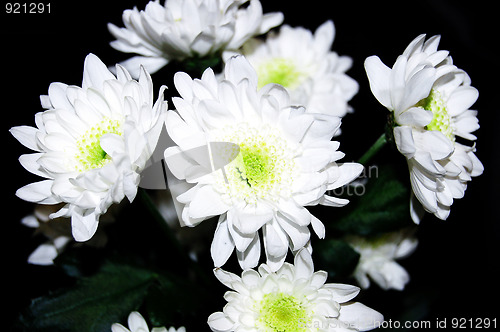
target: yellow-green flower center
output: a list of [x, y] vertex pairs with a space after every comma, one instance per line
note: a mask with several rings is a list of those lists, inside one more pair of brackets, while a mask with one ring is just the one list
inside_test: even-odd
[[278, 200], [282, 197], [289, 197], [291, 193], [291, 186], [297, 170], [293, 157], [297, 148], [290, 146], [286, 139], [281, 136], [279, 131], [275, 128], [265, 125], [260, 128], [256, 128], [246, 123], [241, 123], [231, 126], [227, 126], [216, 134], [216, 140], [238, 144], [240, 150], [238, 156], [224, 168], [225, 177], [219, 176], [215, 188], [229, 199], [236, 198], [250, 204], [256, 203], [258, 199]]
[[446, 109], [446, 105], [440, 93], [436, 90], [432, 90], [428, 97], [420, 101], [417, 105], [418, 106], [433, 113], [433, 118], [431, 122], [425, 127], [425, 129], [433, 131], [433, 130], [441, 132], [453, 142], [455, 141], [455, 136], [453, 132], [452, 120]]
[[121, 121], [106, 118], [92, 127], [79, 137], [76, 143], [77, 151], [74, 157], [76, 162], [74, 167], [77, 171], [82, 172], [101, 167], [103, 166], [111, 160], [104, 150], [102, 148], [100, 144], [100, 140], [103, 135], [112, 133], [113, 134], [121, 135]]
[[264, 62], [257, 66], [256, 70], [258, 77], [258, 87], [260, 88], [270, 83], [274, 83], [279, 84], [289, 89], [292, 89], [296, 87], [300, 84], [303, 74], [297, 68], [296, 64], [292, 60], [284, 58], [275, 58]]
[[264, 296], [259, 305], [260, 309], [258, 319], [259, 331], [272, 332], [292, 332], [303, 331], [303, 323], [311, 320], [304, 305], [293, 296], [282, 293], [271, 293]]

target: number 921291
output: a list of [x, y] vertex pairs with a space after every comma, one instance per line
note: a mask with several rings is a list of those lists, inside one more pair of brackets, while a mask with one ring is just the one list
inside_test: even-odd
[[32, 2], [23, 3], [15, 2], [6, 3], [4, 8], [6, 14], [51, 14], [51, 3], [46, 3], [38, 2], [40, 3]]

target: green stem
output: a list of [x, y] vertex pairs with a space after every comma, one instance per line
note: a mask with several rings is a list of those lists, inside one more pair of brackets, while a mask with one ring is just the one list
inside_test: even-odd
[[187, 262], [188, 266], [191, 266], [194, 270], [201, 278], [205, 283], [210, 283], [210, 280], [205, 272], [189, 257], [188, 252], [180, 243], [162, 215], [148, 193], [143, 188], [139, 188], [138, 193], [139, 198], [145, 206], [167, 239], [168, 242], [172, 244], [175, 250], [175, 255], [182, 258], [183, 261]]
[[367, 151], [359, 158], [358, 163], [365, 165], [368, 161], [370, 161], [387, 142], [386, 135], [384, 132]]

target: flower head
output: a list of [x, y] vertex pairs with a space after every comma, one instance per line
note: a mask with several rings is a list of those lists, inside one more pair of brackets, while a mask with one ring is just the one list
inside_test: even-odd
[[158, 99], [154, 104], [152, 82], [148, 73], [142, 68], [139, 80], [135, 81], [123, 67], [118, 64], [116, 78], [95, 55], [89, 54], [85, 60], [82, 87], [71, 86], [61, 83], [51, 83], [48, 96], [41, 96], [42, 105], [46, 110], [35, 115], [36, 128], [27, 126], [14, 127], [9, 131], [23, 144], [37, 153], [21, 155], [20, 163], [29, 171], [46, 179], [39, 182], [33, 183], [19, 189], [16, 195], [25, 200], [41, 204], [51, 204], [66, 203], [59, 211], [50, 215], [51, 218], [62, 217], [71, 217], [72, 231], [73, 237], [78, 241], [88, 241], [96, 231], [100, 215], [104, 214], [113, 203], [118, 203], [126, 197], [132, 202], [136, 194], [141, 172], [155, 149], [160, 132], [164, 124], [166, 104], [163, 100], [163, 91], [165, 87], [161, 87]]
[[[138, 312], [135, 311], [130, 313], [128, 317], [128, 328], [124, 327], [124, 326], [118, 323], [114, 323], [111, 327], [112, 332], [150, 332], [149, 328], [145, 320], [142, 315]], [[181, 327], [177, 329], [170, 327], [168, 330], [164, 327], [156, 327], [151, 330], [151, 332], [186, 332], [185, 327]]]
[[[407, 159], [410, 171], [410, 177], [413, 193], [425, 210], [442, 219], [447, 219], [454, 199], [463, 197], [468, 182], [472, 177], [482, 174], [483, 166], [475, 155], [475, 146], [464, 146], [457, 138], [464, 140], [473, 140], [477, 138], [471, 133], [479, 128], [476, 112], [469, 109], [478, 98], [478, 91], [470, 85], [470, 78], [465, 72], [453, 65], [448, 51], [437, 50], [440, 38], [436, 35], [425, 42], [425, 35], [420, 35], [410, 43], [402, 55], [398, 57], [392, 69], [384, 65], [378, 57], [373, 56], [366, 59], [365, 66], [370, 83], [371, 90], [380, 103], [393, 112], [395, 126], [393, 131], [396, 144], [399, 150]], [[421, 215], [418, 203], [412, 198], [412, 218], [417, 223], [421, 220]]]
[[257, 0], [251, 0], [247, 8], [241, 6], [249, 0], [166, 0], [163, 6], [157, 1], [150, 1], [143, 12], [136, 8], [124, 11], [123, 16], [124, 28], [119, 28], [110, 23], [108, 27], [110, 31], [118, 40], [111, 42], [112, 47], [123, 52], [140, 54], [122, 63], [133, 75], [137, 74], [140, 63], [152, 74], [172, 60], [181, 60], [194, 57], [203, 57], [219, 53], [227, 49], [237, 49], [247, 40], [253, 36], [261, 34], [278, 25], [283, 21], [283, 13], [277, 13], [263, 14], [261, 3]]
[[[344, 73], [353, 65], [351, 58], [339, 55], [331, 50], [335, 32], [333, 21], [326, 21], [314, 33], [302, 27], [293, 28], [286, 25], [282, 27], [278, 33], [270, 33], [265, 42], [258, 39], [253, 39], [244, 44], [239, 52], [244, 55], [256, 70], [258, 77], [258, 86], [262, 87], [269, 83], [276, 83], [282, 85], [289, 91], [292, 104], [305, 106], [308, 112], [322, 113], [343, 117], [350, 109], [347, 103], [358, 91], [358, 83]], [[230, 51], [225, 54], [226, 58], [236, 53]]]
[[383, 289], [390, 289], [403, 290], [410, 279], [407, 271], [394, 260], [404, 258], [411, 254], [416, 248], [418, 244], [418, 240], [406, 231], [399, 231], [381, 235], [377, 237], [368, 239], [356, 236], [351, 236], [346, 239], [351, 246], [360, 254], [360, 258], [354, 273], [354, 276], [361, 287], [365, 289], [370, 286], [370, 281], [369, 277]]
[[[295, 252], [309, 243], [310, 234], [307, 225], [311, 225], [320, 238], [324, 238], [324, 225], [304, 207], [319, 204], [331, 206], [343, 206], [349, 201], [325, 195], [326, 191], [342, 186], [357, 177], [362, 170], [362, 165], [354, 163], [335, 163], [345, 155], [338, 151], [339, 143], [330, 140], [340, 125], [340, 118], [329, 115], [306, 112], [304, 108], [291, 106], [287, 91], [279, 85], [269, 84], [258, 90], [257, 76], [253, 68], [243, 56], [233, 57], [226, 65], [223, 79], [219, 82], [211, 69], [207, 69], [200, 80], [194, 80], [184, 73], [176, 73], [175, 84], [182, 98], [172, 99], [178, 112], [169, 112], [166, 123], [168, 132], [177, 146], [166, 149], [165, 159], [174, 176], [186, 183], [185, 189], [173, 195], [183, 205], [181, 218], [185, 225], [194, 226], [210, 217], [220, 215], [211, 250], [215, 266], [223, 266], [235, 248], [242, 268], [256, 267], [260, 256], [260, 238], [258, 230], [262, 229], [268, 265], [276, 270], [282, 265], [289, 247]], [[235, 158], [223, 168], [209, 174], [199, 172], [199, 164], [189, 152], [193, 147], [206, 146], [211, 142], [229, 142], [238, 146], [239, 150]]]
[[295, 255], [294, 266], [286, 262], [276, 273], [266, 264], [259, 265], [258, 272], [250, 269], [243, 271], [241, 277], [220, 269], [214, 269], [216, 277], [232, 291], [227, 291], [224, 297], [228, 302], [222, 312], [213, 313], [208, 319], [208, 323], [212, 331], [264, 331], [268, 332], [285, 331], [336, 331], [340, 329], [351, 331], [366, 331], [374, 328], [383, 321], [383, 316], [376, 311], [360, 303], [350, 301], [359, 293], [359, 287], [343, 284], [325, 284], [328, 274], [324, 271], [314, 272], [313, 262], [310, 254], [305, 248]]

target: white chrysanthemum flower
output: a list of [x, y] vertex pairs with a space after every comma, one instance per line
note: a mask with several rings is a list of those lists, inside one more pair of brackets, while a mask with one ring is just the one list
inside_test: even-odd
[[141, 172], [155, 149], [165, 118], [166, 104], [163, 100], [163, 86], [160, 90], [158, 99], [154, 104], [152, 82], [148, 73], [143, 69], [138, 81], [133, 80], [127, 71], [117, 64], [117, 77], [110, 73], [104, 64], [94, 54], [89, 54], [85, 60], [82, 87], [71, 86], [61, 83], [52, 83], [49, 88], [49, 96], [41, 96], [42, 106], [48, 110], [35, 114], [37, 128], [26, 126], [13, 127], [10, 131], [21, 143], [37, 153], [22, 155], [19, 159], [21, 164], [29, 171], [47, 179], [21, 188], [16, 192], [17, 196], [25, 200], [41, 204], [55, 204], [63, 202], [67, 204], [56, 213], [51, 214], [51, 218], [63, 217], [71, 217], [72, 231], [73, 237], [78, 241], [88, 241], [96, 231], [100, 215], [104, 214], [112, 204], [122, 201], [126, 196], [131, 202], [136, 195]]
[[[365, 66], [370, 83], [371, 90], [380, 103], [394, 113], [394, 137], [398, 149], [407, 159], [410, 171], [410, 177], [413, 193], [425, 210], [444, 220], [448, 217], [453, 200], [464, 196], [467, 183], [473, 177], [482, 174], [483, 166], [475, 155], [475, 146], [467, 146], [457, 142], [457, 137], [468, 140], [476, 140], [472, 132], [478, 129], [477, 112], [469, 109], [477, 100], [478, 91], [470, 85], [470, 80], [467, 74], [453, 65], [448, 51], [437, 50], [440, 37], [435, 36], [424, 42], [425, 35], [421, 35], [412, 41], [402, 55], [398, 57], [392, 69], [384, 65], [378, 57], [373, 56], [366, 59]], [[418, 224], [421, 217], [418, 203], [412, 198], [412, 218]]]
[[[305, 106], [308, 112], [322, 113], [342, 117], [351, 109], [348, 103], [358, 91], [358, 83], [344, 73], [352, 66], [352, 58], [345, 56], [340, 56], [331, 50], [335, 34], [335, 29], [332, 21], [326, 21], [314, 33], [302, 27], [293, 28], [286, 25], [282, 27], [278, 33], [271, 32], [265, 42], [254, 38], [242, 46], [240, 51], [257, 70], [259, 88], [269, 83], [276, 83], [282, 85], [289, 91], [292, 104]], [[226, 52], [225, 57], [226, 59], [235, 52]]]
[[413, 253], [418, 244], [418, 240], [409, 233], [404, 230], [385, 234], [369, 239], [357, 236], [351, 236], [346, 239], [351, 246], [361, 255], [357, 266], [354, 272], [354, 276], [361, 287], [365, 289], [370, 287], [370, 278], [384, 290], [392, 289], [403, 290], [410, 279], [408, 272], [394, 260], [405, 258]]
[[109, 31], [118, 39], [110, 43], [112, 47], [123, 52], [140, 54], [122, 63], [133, 75], [137, 73], [141, 64], [152, 74], [172, 60], [183, 60], [187, 58], [200, 57], [217, 54], [227, 49], [237, 49], [251, 37], [264, 33], [283, 22], [283, 13], [271, 13], [263, 15], [262, 6], [259, 0], [251, 0], [249, 6], [241, 7], [249, 0], [166, 0], [164, 6], [160, 5], [159, 1], [150, 1], [143, 12], [136, 8], [124, 11], [123, 16], [124, 28], [119, 28], [112, 24], [108, 24]]
[[[131, 312], [128, 318], [128, 329], [122, 325], [118, 323], [114, 323], [111, 327], [112, 332], [150, 332], [149, 328], [145, 320], [142, 315], [138, 312], [134, 311], [135, 312]], [[186, 332], [185, 327], [181, 327], [177, 329], [171, 326], [168, 330], [164, 327], [156, 327], [151, 329], [151, 332]]]
[[208, 323], [212, 331], [224, 332], [235, 331], [264, 331], [268, 332], [283, 331], [364, 331], [378, 327], [383, 321], [383, 316], [376, 311], [360, 303], [351, 301], [359, 292], [359, 287], [343, 284], [325, 284], [328, 274], [324, 271], [314, 272], [313, 261], [309, 252], [305, 248], [295, 255], [294, 266], [286, 262], [276, 273], [266, 264], [259, 265], [258, 272], [250, 269], [242, 272], [241, 278], [233, 274], [220, 269], [214, 269], [216, 277], [226, 286], [232, 289], [223, 296], [228, 302], [221, 312], [214, 312], [208, 319]]
[[[210, 217], [220, 215], [211, 250], [215, 266], [220, 267], [226, 262], [235, 247], [242, 268], [256, 267], [260, 256], [260, 237], [258, 232], [261, 227], [268, 265], [275, 271], [283, 264], [289, 246], [294, 252], [305, 246], [310, 239], [309, 223], [320, 238], [324, 238], [325, 226], [304, 207], [312, 205], [343, 206], [349, 201], [325, 195], [325, 191], [335, 189], [351, 181], [362, 172], [362, 165], [355, 163], [335, 164], [344, 154], [338, 150], [339, 143], [330, 140], [340, 125], [340, 118], [323, 114], [307, 113], [304, 108], [291, 106], [287, 91], [279, 85], [271, 84], [257, 90], [257, 76], [254, 69], [242, 55], [231, 59], [226, 63], [223, 80], [217, 80], [212, 70], [207, 68], [200, 80], [194, 80], [184, 73], [177, 73], [174, 80], [181, 97], [172, 99], [178, 112], [168, 112], [166, 126], [171, 137], [177, 146], [166, 149], [165, 159], [173, 175], [189, 184], [191, 188], [180, 195], [172, 194], [183, 205], [182, 220], [186, 226], [194, 226]], [[238, 156], [221, 170], [205, 175], [199, 172], [199, 165], [187, 151], [194, 147], [205, 146], [211, 142], [228, 142], [237, 144], [240, 150]]]

